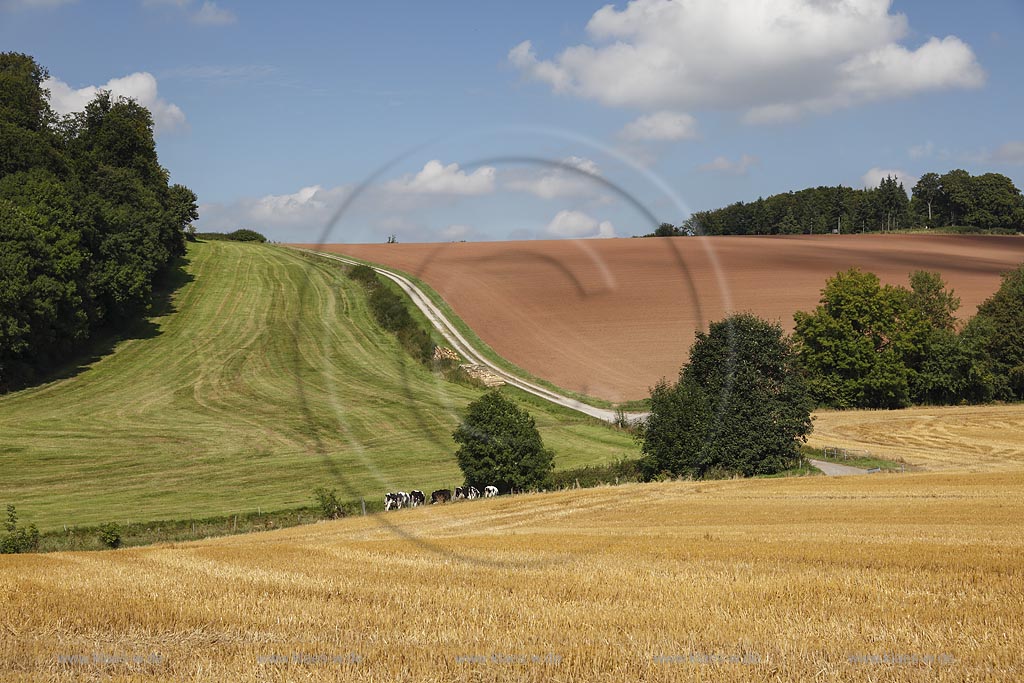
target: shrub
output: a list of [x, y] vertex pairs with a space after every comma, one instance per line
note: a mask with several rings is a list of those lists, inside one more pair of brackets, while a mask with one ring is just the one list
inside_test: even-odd
[[102, 523], [97, 529], [100, 542], [109, 548], [116, 548], [120, 547], [122, 543], [121, 530], [119, 525], [114, 522]]
[[324, 518], [333, 519], [337, 519], [345, 516], [345, 512], [344, 507], [338, 499], [336, 493], [335, 489], [328, 490], [322, 486], [314, 490], [314, 494], [320, 511]]
[[35, 525], [31, 524], [26, 527], [19, 527], [17, 523], [17, 514], [14, 504], [7, 504], [7, 517], [4, 524], [7, 533], [0, 540], [0, 554], [8, 554], [30, 552], [37, 551], [39, 544], [39, 532]]

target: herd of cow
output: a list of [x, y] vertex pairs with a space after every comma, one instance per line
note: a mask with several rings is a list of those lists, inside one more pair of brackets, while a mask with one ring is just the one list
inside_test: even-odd
[[[408, 493], [401, 491], [385, 494], [384, 501], [385, 511], [396, 510], [405, 507], [416, 507], [426, 503], [425, 494], [419, 490], [413, 490]], [[441, 489], [431, 492], [431, 504], [448, 502], [454, 500], [473, 500], [481, 497], [481, 492], [477, 488], [471, 486], [467, 487], [456, 487], [453, 491], [449, 489]], [[483, 491], [482, 497], [489, 498], [498, 495], [498, 489], [494, 486], [486, 486]]]

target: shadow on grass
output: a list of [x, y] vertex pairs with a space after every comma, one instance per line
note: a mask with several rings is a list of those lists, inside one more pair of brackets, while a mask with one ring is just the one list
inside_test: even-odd
[[183, 287], [194, 280], [194, 276], [185, 270], [190, 260], [186, 257], [177, 257], [165, 272], [159, 275], [154, 283], [151, 306], [142, 316], [126, 322], [122, 328], [102, 327], [96, 330], [93, 337], [74, 353], [73, 358], [49, 371], [41, 371], [30, 380], [10, 388], [10, 393], [77, 376], [114, 351], [118, 344], [128, 340], [156, 338], [161, 332], [155, 320], [175, 312], [174, 296]]

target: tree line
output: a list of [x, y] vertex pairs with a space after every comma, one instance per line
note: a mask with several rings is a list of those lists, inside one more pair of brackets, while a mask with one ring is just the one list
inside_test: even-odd
[[903, 184], [891, 176], [882, 179], [878, 187], [859, 189], [843, 186], [823, 186], [774, 195], [751, 202], [737, 202], [720, 209], [695, 212], [679, 226], [665, 223], [648, 236], [709, 235], [754, 235], [882, 232], [913, 227], [948, 228], [1013, 232], [1024, 230], [1024, 197], [1010, 178], [996, 172], [974, 176], [960, 168], [941, 175], [932, 172], [924, 174], [912, 189], [909, 198]]
[[952, 404], [1024, 399], [1024, 265], [1004, 275], [999, 289], [978, 307], [976, 315], [959, 325], [955, 316], [961, 301], [937, 273], [919, 271], [910, 275], [908, 287], [882, 284], [876, 275], [854, 269], [836, 275], [827, 282], [815, 311], [796, 313], [794, 334], [802, 366], [809, 379], [811, 395], [819, 405], [840, 408], [898, 408], [916, 404]]
[[676, 476], [710, 478], [740, 474], [747, 476], [778, 473], [796, 466], [802, 459], [799, 446], [812, 429], [810, 413], [817, 406], [844, 408], [899, 408], [914, 404], [952, 404], [1024, 399], [1024, 265], [1004, 275], [1001, 286], [965, 324], [958, 324], [955, 314], [961, 302], [937, 273], [919, 271], [910, 275], [908, 287], [881, 284], [875, 274], [852, 269], [828, 279], [816, 310], [796, 313], [794, 334], [786, 336], [779, 325], [742, 313], [711, 324], [708, 332], [699, 332], [676, 382], [661, 381], [652, 389], [650, 414], [636, 434], [643, 454], [638, 464], [643, 479]]
[[0, 392], [24, 385], [69, 359], [101, 331], [119, 331], [150, 309], [156, 280], [184, 253], [184, 228], [198, 218], [196, 195], [185, 186], [169, 183], [169, 173], [158, 163], [150, 111], [136, 102], [101, 92], [78, 113], [59, 118], [50, 107], [49, 94], [42, 86], [49, 73], [26, 54], [0, 52]]

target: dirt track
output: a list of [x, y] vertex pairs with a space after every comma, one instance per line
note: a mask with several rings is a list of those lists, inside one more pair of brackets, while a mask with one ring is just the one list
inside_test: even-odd
[[1024, 238], [1008, 237], [905, 235], [683, 238], [376, 245], [326, 245], [319, 248], [368, 260], [409, 272], [434, 287], [477, 334], [501, 355], [534, 374], [565, 388], [614, 401], [642, 398], [660, 377], [675, 378], [697, 330], [733, 311], [750, 311], [791, 328], [793, 312], [815, 307], [826, 278], [853, 265], [876, 273], [887, 283], [906, 284], [909, 273], [920, 268], [940, 271], [962, 300], [961, 317], [968, 317], [999, 285], [999, 274], [1024, 262]]

